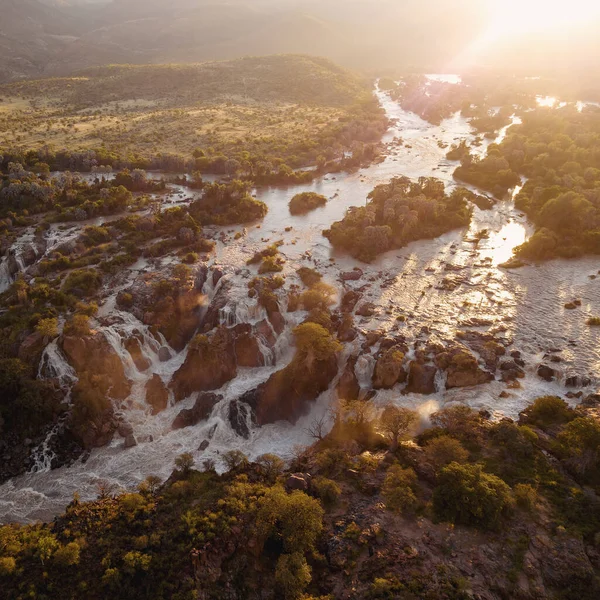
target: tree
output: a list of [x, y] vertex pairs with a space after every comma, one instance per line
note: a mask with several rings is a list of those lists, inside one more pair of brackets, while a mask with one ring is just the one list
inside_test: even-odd
[[265, 540], [270, 537], [280, 540], [286, 553], [306, 552], [313, 549], [317, 538], [322, 529], [322, 520], [324, 512], [318, 500], [310, 497], [303, 492], [297, 490], [288, 495], [282, 485], [276, 485], [268, 490], [263, 498], [261, 498], [256, 521], [258, 531]]
[[558, 440], [568, 457], [568, 461], [574, 471], [580, 474], [587, 474], [592, 471], [598, 469], [600, 456], [600, 423], [594, 419], [589, 417], [580, 417], [568, 423], [562, 432], [558, 435]]
[[481, 465], [461, 465], [455, 462], [441, 470], [438, 486], [434, 489], [433, 500], [433, 508], [438, 518], [454, 523], [479, 526], [485, 528], [495, 528], [499, 523], [501, 517], [505, 515], [513, 505], [513, 501], [510, 488], [505, 482], [496, 476], [483, 471]]
[[257, 458], [256, 462], [262, 467], [265, 477], [269, 480], [274, 480], [283, 472], [285, 465], [284, 461], [279, 457], [273, 454], [263, 454]]
[[223, 461], [227, 467], [228, 471], [232, 471], [241, 469], [247, 467], [249, 463], [248, 457], [242, 452], [238, 450], [230, 450], [223, 455]]
[[417, 499], [414, 491], [417, 480], [416, 474], [412, 468], [403, 468], [397, 464], [391, 466], [387, 471], [382, 490], [388, 508], [398, 512], [402, 512], [411, 510], [417, 505]]
[[53, 559], [55, 563], [62, 567], [73, 566], [79, 564], [80, 558], [80, 545], [76, 542], [71, 542], [61, 547], [55, 552]]
[[418, 422], [418, 416], [416, 412], [404, 407], [398, 407], [391, 405], [387, 405], [384, 409], [379, 420], [379, 427], [389, 439], [391, 443], [391, 448], [393, 451], [397, 449], [400, 439], [407, 435], [408, 431]]
[[175, 464], [176, 468], [180, 471], [185, 475], [186, 475], [190, 472], [194, 465], [194, 459], [191, 453], [184, 453], [180, 455], [175, 459]]
[[311, 570], [302, 553], [297, 552], [292, 554], [284, 554], [278, 559], [275, 574], [275, 581], [282, 591], [286, 600], [294, 600], [300, 597], [303, 591], [311, 581]]
[[463, 463], [467, 461], [469, 454], [463, 447], [459, 441], [446, 435], [442, 435], [429, 441], [425, 448], [425, 455], [428, 461], [434, 468], [437, 473], [444, 467], [454, 462], [459, 463]]

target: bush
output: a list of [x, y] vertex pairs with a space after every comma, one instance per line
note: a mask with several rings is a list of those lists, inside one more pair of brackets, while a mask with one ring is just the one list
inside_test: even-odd
[[592, 417], [579, 417], [568, 423], [558, 437], [561, 448], [568, 458], [568, 461], [574, 471], [582, 475], [588, 475], [594, 473], [598, 476], [598, 470], [600, 466], [600, 423]]
[[600, 317], [589, 317], [591, 318], [587, 319], [586, 324], [591, 327], [600, 327]]
[[463, 447], [459, 441], [446, 435], [432, 439], [428, 442], [425, 448], [425, 455], [428, 461], [434, 468], [438, 473], [441, 469], [454, 462], [459, 463], [463, 463], [467, 461], [469, 454]]
[[265, 477], [269, 480], [273, 480], [283, 473], [285, 465], [284, 461], [279, 457], [273, 454], [263, 454], [257, 458], [256, 462], [262, 467]]
[[513, 491], [515, 499], [518, 506], [529, 511], [533, 511], [537, 505], [538, 495], [536, 489], [532, 485], [526, 484], [516, 484]]
[[36, 327], [36, 331], [43, 337], [54, 338], [58, 335], [58, 318], [48, 318], [46, 319], [41, 319], [38, 323]]
[[433, 500], [433, 507], [437, 518], [457, 524], [473, 525], [485, 528], [493, 528], [497, 527], [502, 517], [508, 512], [512, 505], [512, 498], [511, 491], [508, 485], [498, 477], [484, 472], [480, 465], [461, 465], [457, 463], [452, 463], [440, 471], [438, 486], [434, 489]]
[[81, 294], [81, 295], [88, 296], [92, 295], [97, 292], [102, 284], [102, 277], [97, 270], [89, 269], [79, 269], [71, 272], [66, 278], [61, 289], [66, 293]]
[[304, 309], [308, 311], [316, 309], [326, 309], [333, 304], [334, 305], [337, 292], [333, 287], [327, 284], [321, 282], [316, 284], [310, 289], [306, 291], [302, 294], [300, 299]]
[[89, 317], [83, 314], [76, 314], [71, 317], [71, 319], [65, 323], [64, 330], [64, 334], [68, 336], [76, 336], [81, 337], [89, 335], [90, 333]]
[[307, 287], [312, 287], [320, 282], [323, 276], [317, 271], [313, 269], [306, 267], [301, 267], [297, 272], [303, 284]]
[[322, 501], [325, 506], [329, 507], [334, 506], [337, 502], [341, 493], [341, 489], [335, 481], [324, 477], [320, 476], [314, 478], [311, 483], [311, 487], [318, 498]]
[[558, 397], [550, 396], [547, 396], [536, 399], [533, 404], [523, 411], [520, 415], [521, 420], [538, 426], [542, 428], [546, 428], [553, 425], [559, 425], [567, 423], [575, 418], [575, 414], [565, 401]]
[[16, 560], [12, 557], [0, 557], [0, 576], [6, 576], [11, 575], [15, 572], [16, 568]]
[[289, 204], [290, 213], [293, 215], [298, 215], [305, 214], [321, 206], [323, 206], [327, 203], [327, 199], [325, 196], [312, 192], [304, 192], [294, 196], [291, 200]]
[[382, 489], [382, 493], [386, 501], [387, 507], [392, 510], [400, 513], [413, 510], [416, 506], [417, 500], [414, 490], [416, 485], [417, 479], [415, 472], [412, 468], [403, 468], [399, 465], [392, 465], [387, 472]]
[[277, 258], [273, 257], [265, 257], [259, 269], [259, 274], [272, 273], [279, 272], [283, 271], [283, 266], [279, 263]]
[[294, 600], [300, 597], [302, 593], [311, 581], [311, 570], [304, 557], [301, 553], [296, 552], [292, 554], [285, 554], [280, 557], [277, 562], [275, 574], [275, 580], [279, 588], [281, 589], [286, 600]]
[[304, 357], [309, 365], [313, 360], [320, 361], [327, 361], [343, 349], [343, 346], [331, 336], [329, 332], [321, 326], [315, 323], [304, 323], [293, 329], [299, 360]]
[[80, 558], [80, 547], [78, 543], [74, 542], [71, 542], [66, 545], [58, 549], [55, 553], [53, 559], [55, 563], [63, 567], [72, 566], [79, 564]]
[[193, 457], [191, 453], [184, 453], [180, 455], [175, 459], [175, 467], [184, 474], [186, 474], [190, 472], [194, 465], [194, 461]]
[[238, 450], [230, 450], [223, 455], [223, 461], [227, 467], [228, 471], [232, 471], [242, 469], [248, 466], [249, 463], [248, 458], [244, 453]]

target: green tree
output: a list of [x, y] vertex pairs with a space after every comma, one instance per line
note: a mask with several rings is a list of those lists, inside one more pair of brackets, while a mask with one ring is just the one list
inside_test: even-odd
[[403, 468], [397, 464], [392, 466], [388, 469], [382, 488], [382, 493], [386, 501], [386, 504], [389, 509], [400, 513], [413, 510], [417, 503], [417, 498], [414, 491], [416, 486], [417, 480], [416, 474], [412, 468]]
[[41, 319], [36, 326], [36, 330], [42, 337], [47, 338], [54, 338], [58, 336], [58, 318], [48, 318], [46, 319]]
[[436, 472], [453, 462], [460, 463], [466, 462], [469, 456], [468, 451], [463, 447], [459, 441], [446, 435], [442, 435], [429, 441], [425, 448], [425, 455], [428, 461], [434, 468]]
[[275, 579], [276, 583], [283, 593], [286, 600], [294, 600], [300, 597], [302, 593], [311, 581], [311, 570], [303, 554], [299, 552], [291, 554], [284, 554], [280, 556], [277, 562], [275, 574]]
[[455, 523], [479, 526], [485, 528], [493, 528], [497, 526], [501, 518], [509, 511], [513, 503], [510, 487], [503, 481], [494, 475], [485, 473], [480, 465], [461, 465], [455, 462], [442, 469], [439, 476], [438, 484], [434, 490], [433, 499], [433, 507], [438, 518]]

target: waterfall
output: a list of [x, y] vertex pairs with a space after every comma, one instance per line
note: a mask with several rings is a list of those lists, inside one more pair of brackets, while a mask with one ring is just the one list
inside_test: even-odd
[[63, 389], [70, 388], [77, 380], [77, 375], [75, 371], [67, 361], [58, 346], [58, 341], [56, 338], [44, 349], [38, 370], [38, 379], [57, 379]]
[[0, 293], [2, 293], [9, 288], [13, 281], [8, 265], [8, 257], [3, 257], [0, 263]]
[[373, 356], [369, 355], [361, 355], [358, 359], [355, 366], [355, 373], [361, 389], [366, 390], [370, 389], [372, 385], [372, 378], [376, 362]]
[[436, 393], [443, 394], [446, 390], [447, 372], [440, 369], [436, 373], [434, 383], [435, 385]]

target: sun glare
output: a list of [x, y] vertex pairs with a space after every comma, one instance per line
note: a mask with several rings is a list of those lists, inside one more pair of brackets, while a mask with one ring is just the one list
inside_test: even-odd
[[592, 19], [600, 16], [600, 1], [594, 0], [487, 0], [491, 3], [492, 23], [487, 35], [490, 40], [511, 37], [531, 33], [536, 33], [567, 28], [571, 29], [579, 25], [585, 25]]

